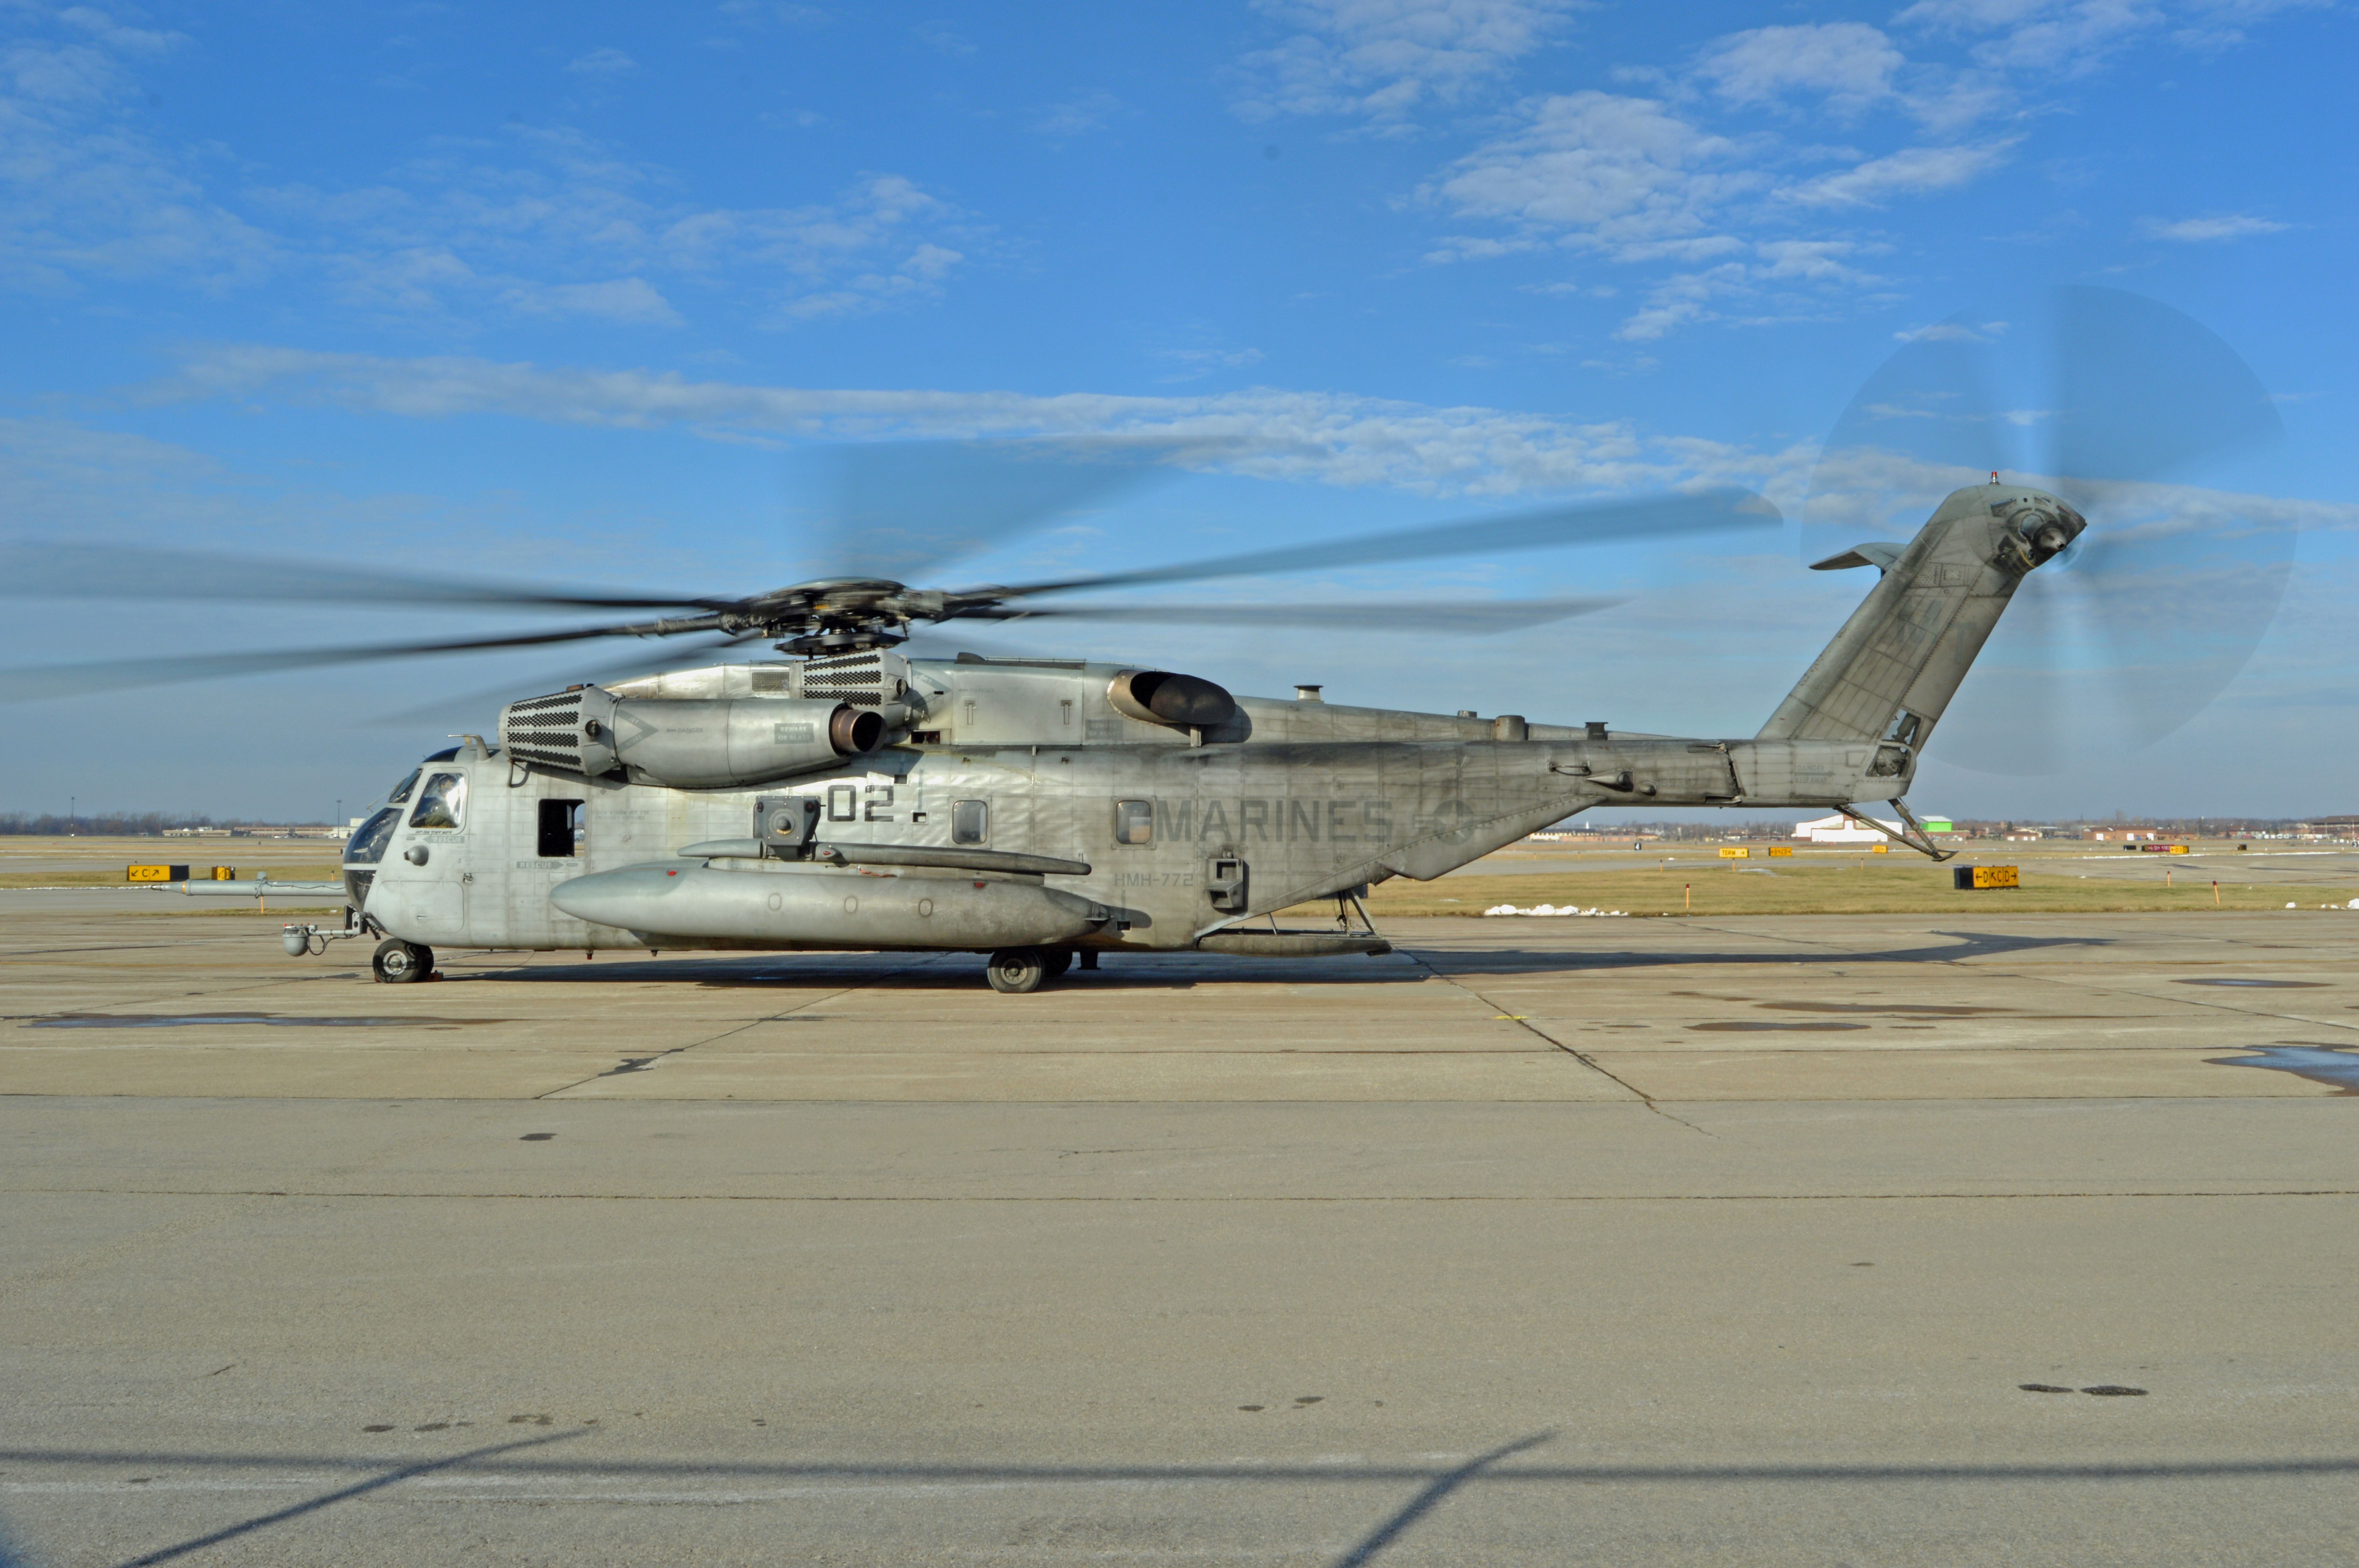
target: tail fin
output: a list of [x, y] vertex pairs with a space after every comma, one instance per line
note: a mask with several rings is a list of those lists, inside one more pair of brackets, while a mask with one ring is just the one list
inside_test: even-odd
[[1906, 774], [2026, 574], [2070, 545], [2086, 524], [2077, 512], [2044, 492], [1994, 485], [1971, 486], [1950, 494], [1909, 545], [1867, 544], [1815, 564], [1818, 570], [1875, 564], [1883, 578], [1759, 731], [1759, 739], [1883, 741], [1873, 772], [1882, 777]]

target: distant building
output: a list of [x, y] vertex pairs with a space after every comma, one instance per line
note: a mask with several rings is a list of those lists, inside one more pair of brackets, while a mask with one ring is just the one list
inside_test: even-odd
[[2147, 827], [2104, 827], [2089, 830], [2084, 836], [2089, 840], [2104, 842], [2147, 842], [2158, 840], [2160, 837], [2158, 830]]
[[[1886, 836], [1840, 815], [1833, 816], [1796, 823], [1792, 837], [1807, 842], [1820, 844], [1871, 844], [1886, 842]], [[1900, 823], [1894, 821], [1884, 823], [1895, 835], [1902, 831]]]

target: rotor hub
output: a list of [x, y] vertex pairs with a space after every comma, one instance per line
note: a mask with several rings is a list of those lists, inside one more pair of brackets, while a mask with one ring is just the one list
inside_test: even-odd
[[2026, 570], [2037, 568], [2067, 550], [2087, 526], [2085, 519], [2074, 509], [2051, 496], [2018, 502], [2011, 508], [2006, 520]]
[[777, 643], [775, 646], [780, 652], [792, 655], [820, 656], [888, 649], [906, 640], [906, 632], [878, 624], [866, 624], [809, 633]]

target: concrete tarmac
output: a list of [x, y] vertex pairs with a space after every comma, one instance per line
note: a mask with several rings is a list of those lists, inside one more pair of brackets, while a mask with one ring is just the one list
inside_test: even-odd
[[2359, 1357], [2343, 1331], [2359, 1246], [2359, 914], [1403, 921], [1383, 960], [1120, 959], [1030, 998], [997, 997], [972, 957], [442, 955], [441, 984], [375, 987], [354, 947], [288, 960], [267, 919], [24, 906], [0, 908], [0, 1557], [38, 1564], [191, 1563], [2303, 1563], [2359, 1559]]

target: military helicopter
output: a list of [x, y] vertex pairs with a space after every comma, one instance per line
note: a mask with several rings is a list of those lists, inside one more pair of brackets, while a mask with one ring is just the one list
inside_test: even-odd
[[[669, 612], [650, 619], [456, 641], [194, 657], [179, 676], [599, 639], [705, 636], [701, 656], [759, 642], [785, 656], [582, 681], [503, 706], [495, 731], [428, 756], [354, 831], [343, 855], [344, 925], [287, 926], [290, 956], [374, 937], [374, 978], [402, 984], [430, 977], [437, 946], [504, 950], [940, 950], [981, 953], [994, 989], [1022, 994], [1110, 954], [1182, 951], [1291, 957], [1389, 952], [1360, 900], [1384, 879], [1434, 879], [1566, 816], [1602, 806], [1836, 809], [1940, 860], [1904, 800], [1926, 746], [2002, 615], [2035, 575], [2069, 568], [2091, 523], [2062, 493], [1990, 475], [1951, 490], [1907, 542], [1861, 541], [1810, 563], [1820, 570], [1875, 566], [1881, 579], [1755, 735], [1661, 736], [1611, 726], [1340, 706], [1306, 686], [1289, 698], [1239, 697], [1204, 676], [1108, 660], [919, 654], [913, 627], [1057, 617], [1484, 631], [1594, 612], [1612, 600], [1266, 606], [1068, 603], [1075, 592], [1484, 552], [1777, 525], [1778, 510], [1749, 491], [1720, 489], [1601, 503], [1134, 571], [957, 589], [915, 587], [885, 574], [832, 577], [743, 598], [576, 592], [201, 557], [28, 545], [9, 552], [15, 591], [579, 607]], [[1015, 465], [1034, 491], [985, 530], [1006, 534], [1106, 481], [1104, 455], [1022, 443], [997, 452], [905, 448], [883, 462]], [[154, 679], [155, 666], [118, 664], [15, 672], [19, 697]], [[2144, 336], [2166, 308], [2089, 289], [2076, 308]], [[1281, 928], [1277, 913], [1332, 900], [1332, 927]], [[2169, 328], [2207, 354], [2218, 341], [2171, 311]], [[1897, 834], [1855, 809], [1884, 801], [1900, 815]]]

